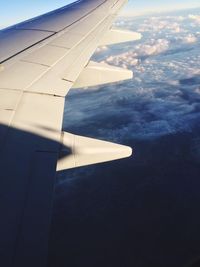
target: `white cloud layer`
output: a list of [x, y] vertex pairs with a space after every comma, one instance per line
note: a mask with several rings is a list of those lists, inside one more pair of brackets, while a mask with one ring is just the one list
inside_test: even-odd
[[185, 43], [189, 43], [187, 44], [192, 43], [198, 42], [197, 41], [197, 36], [196, 38], [193, 34], [189, 34], [185, 36], [182, 38], [182, 41]]
[[195, 21], [195, 22], [200, 24], [200, 15], [194, 15], [190, 14], [189, 16], [188, 14], [188, 18], [191, 20]]
[[137, 45], [133, 50], [116, 55], [107, 57], [105, 61], [103, 61], [116, 66], [120, 66], [124, 68], [132, 67], [136, 65], [140, 62], [140, 59], [146, 57], [154, 55], [157, 55], [168, 50], [169, 46], [169, 41], [168, 41], [164, 39], [153, 40], [153, 39], [146, 43]]
[[[137, 138], [141, 139], [154, 138], [164, 135], [190, 131], [199, 124], [200, 118], [200, 55], [199, 47], [200, 35], [194, 25], [190, 23], [194, 18], [187, 15], [180, 16], [156, 17], [147, 19], [143, 22], [135, 20], [127, 20], [120, 23], [135, 31], [144, 30], [143, 38], [140, 42], [118, 45], [111, 48], [107, 47], [100, 48], [96, 56], [99, 61], [103, 61], [116, 66], [132, 69], [134, 73], [134, 79], [126, 82], [115, 85], [107, 85], [100, 88], [89, 89], [85, 91], [78, 90], [71, 93], [71, 104], [66, 105], [66, 113], [67, 117], [66, 126], [75, 131], [81, 127], [91, 131], [92, 135], [103, 138], [108, 137], [112, 140], [120, 141], [126, 138]], [[102, 52], [100, 57], [99, 52]]]

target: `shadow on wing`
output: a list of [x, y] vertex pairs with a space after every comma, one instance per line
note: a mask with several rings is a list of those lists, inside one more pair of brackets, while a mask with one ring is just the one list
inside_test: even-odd
[[[47, 246], [51, 216], [52, 204], [56, 172], [56, 166], [61, 143], [21, 130], [6, 126], [1, 124], [0, 127], [0, 211], [1, 218], [0, 223], [0, 266], [10, 266], [13, 264], [16, 266], [30, 266], [30, 259], [32, 261], [31, 266], [37, 266], [39, 259], [43, 264], [40, 266], [44, 266], [47, 258]], [[64, 157], [71, 153], [70, 149], [66, 148]]]

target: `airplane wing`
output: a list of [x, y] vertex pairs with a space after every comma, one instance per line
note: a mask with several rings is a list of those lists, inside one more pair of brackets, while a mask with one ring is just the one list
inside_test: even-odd
[[103, 45], [138, 39], [140, 36], [134, 33], [110, 29], [112, 24], [118, 12], [127, 0], [79, 0], [72, 4], [51, 12], [0, 31], [0, 216], [0, 266], [6, 267], [33, 266], [42, 267], [46, 265], [48, 249], [48, 239], [55, 177], [57, 171], [131, 156], [131, 148], [107, 142], [74, 135], [62, 131], [63, 114], [66, 95], [71, 87], [82, 87], [118, 81], [131, 78], [132, 72], [107, 65], [89, 61], [91, 57], [99, 45]]

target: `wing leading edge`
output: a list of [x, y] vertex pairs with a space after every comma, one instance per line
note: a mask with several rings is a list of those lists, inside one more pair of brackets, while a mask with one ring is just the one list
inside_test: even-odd
[[[0, 32], [0, 168], [1, 172], [0, 203], [0, 212], [2, 216], [0, 224], [0, 265], [5, 267], [16, 266], [45, 266], [48, 252], [47, 247], [51, 214], [52, 200], [56, 170], [60, 170], [127, 157], [131, 155], [131, 148], [124, 146], [74, 135], [62, 132], [62, 126], [65, 97], [71, 87], [90, 86], [132, 78], [132, 72], [97, 63], [90, 62], [90, 58], [100, 44], [109, 44], [140, 39], [139, 35], [132, 33], [112, 30], [111, 26], [118, 12], [127, 1], [123, 0], [81, 0], [57, 10], [11, 27]], [[90, 79], [95, 75], [96, 79]]]

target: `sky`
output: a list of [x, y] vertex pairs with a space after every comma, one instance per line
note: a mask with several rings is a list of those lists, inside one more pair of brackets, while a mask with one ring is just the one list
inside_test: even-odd
[[[14, 0], [16, 1], [10, 0], [0, 0], [0, 28], [6, 27], [16, 23], [33, 17], [73, 2], [73, 0], [59, 0], [55, 1], [51, 0]], [[122, 14], [131, 15], [139, 15], [150, 12], [155, 12], [187, 8], [200, 7], [199, 0], [168, 0], [167, 2], [162, 0], [129, 0], [129, 2], [125, 9], [123, 10]]]

